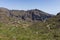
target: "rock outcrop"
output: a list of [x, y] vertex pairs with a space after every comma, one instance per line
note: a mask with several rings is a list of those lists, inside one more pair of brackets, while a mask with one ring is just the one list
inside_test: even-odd
[[[3, 20], [7, 20], [5, 18], [15, 19], [15, 20], [25, 20], [25, 21], [43, 21], [46, 20], [47, 18], [49, 18], [53, 16], [51, 14], [46, 13], [40, 10], [37, 9], [27, 10], [27, 11], [24, 11], [24, 10], [10, 10], [5, 8], [0, 8], [0, 20], [1, 20], [1, 17]], [[3, 18], [2, 17], [3, 17]]]

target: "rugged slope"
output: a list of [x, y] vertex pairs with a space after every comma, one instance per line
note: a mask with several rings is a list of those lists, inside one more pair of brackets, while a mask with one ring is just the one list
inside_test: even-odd
[[[15, 21], [19, 20], [32, 21], [43, 21], [47, 19], [48, 18], [52, 17], [54, 15], [49, 14], [37, 9], [27, 10], [28, 11], [20, 10], [11, 10], [4, 8], [0, 8], [0, 20], [6, 22], [12, 21], [16, 20]], [[8, 21], [6, 21], [6, 20], [7, 20]]]
[[28, 27], [32, 30], [35, 30], [37, 32], [38, 30], [38, 35], [43, 35], [38, 37], [43, 37], [39, 39], [44, 40], [60, 40], [60, 14], [58, 13], [57, 15], [53, 17], [46, 20], [46, 22], [38, 22]]
[[[28, 23], [21, 21], [24, 23], [16, 25], [8, 24], [0, 22], [0, 40], [60, 40], [60, 15], [57, 15], [53, 17], [46, 20], [48, 21], [44, 22], [40, 22], [42, 21], [38, 22], [34, 22], [36, 23], [29, 25], [29, 22]], [[25, 26], [21, 25], [24, 24], [28, 25], [30, 26], [27, 26], [23, 25]]]
[[[3, 10], [1, 9], [0, 13], [1, 15], [0, 16], [1, 18], [0, 18], [0, 21], [2, 21], [2, 22], [0, 22], [0, 40], [60, 40], [60, 13], [57, 14], [57, 15], [52, 17], [52, 15], [48, 14], [37, 9], [34, 9], [34, 10], [28, 10], [28, 11], [24, 11], [24, 10], [9, 10], [4, 8], [4, 7]], [[45, 20], [46, 19], [46, 21], [44, 23], [43, 20]], [[7, 22], [7, 23], [3, 23], [3, 22]], [[30, 22], [32, 20], [33, 22]], [[3, 10], [5, 10], [4, 12]], [[36, 23], [35, 21], [37, 21]], [[12, 22], [11, 24], [10, 22]], [[47, 19], [47, 18], [49, 18]], [[27, 20], [25, 21], [25, 20]], [[7, 11], [6, 11], [7, 10]], [[37, 16], [37, 17], [36, 16]], [[51, 18], [50, 17], [51, 17]], [[41, 19], [41, 20], [40, 20]], [[9, 22], [9, 23], [8, 23]], [[13, 24], [12, 24], [13, 23]]]
[[21, 19], [29, 21], [42, 21], [48, 18], [52, 17], [53, 16], [49, 14], [37, 9], [33, 9], [31, 10], [26, 10], [28, 11], [20, 10], [11, 10], [10, 12], [10, 16]]

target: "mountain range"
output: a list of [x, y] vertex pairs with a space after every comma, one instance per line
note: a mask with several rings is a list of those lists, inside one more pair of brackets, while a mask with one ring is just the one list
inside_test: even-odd
[[60, 12], [57, 13], [57, 15], [53, 15], [42, 11], [38, 9], [24, 10], [10, 10], [6, 8], [0, 8], [0, 40], [60, 40]]
[[28, 11], [22, 10], [10, 10], [6, 8], [2, 8], [1, 6], [0, 11], [0, 20], [4, 20], [2, 21], [6, 20], [5, 21], [7, 20], [8, 21], [7, 17], [8, 18], [11, 20], [13, 19], [15, 20], [19, 20], [32, 21], [43, 21], [51, 17], [53, 17], [53, 15], [51, 14], [49, 14], [38, 9], [26, 10]]

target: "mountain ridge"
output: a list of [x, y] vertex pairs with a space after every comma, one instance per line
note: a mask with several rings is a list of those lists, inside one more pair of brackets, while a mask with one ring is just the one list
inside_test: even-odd
[[[2, 7], [0, 8], [0, 13], [1, 15], [0, 16], [3, 17], [3, 20], [5, 17], [7, 17], [11, 19], [11, 18], [16, 20], [26, 20], [26, 21], [43, 21], [46, 20], [48, 18], [52, 17], [53, 15], [46, 13], [38, 9], [27, 10], [26, 12], [25, 10], [10, 10], [6, 8], [2, 8]], [[4, 16], [4, 17], [3, 16]], [[1, 18], [0, 19], [1, 19]]]

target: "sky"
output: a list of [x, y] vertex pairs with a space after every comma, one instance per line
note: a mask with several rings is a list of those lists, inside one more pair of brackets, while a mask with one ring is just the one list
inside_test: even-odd
[[38, 9], [51, 14], [58, 14], [56, 13], [60, 12], [60, 0], [0, 0], [0, 7], [4, 7], [9, 9], [22, 10], [27, 10], [34, 9]]

